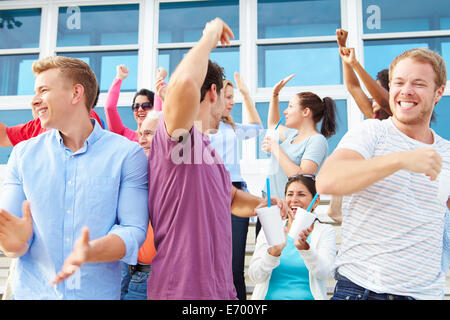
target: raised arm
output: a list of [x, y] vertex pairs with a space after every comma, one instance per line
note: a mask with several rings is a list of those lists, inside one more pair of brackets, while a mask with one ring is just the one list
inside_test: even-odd
[[351, 94], [364, 116], [369, 119], [374, 118], [374, 114], [371, 101], [367, 96], [362, 89], [358, 78], [353, 68], [353, 63], [357, 62], [355, 58], [355, 53], [353, 48], [348, 48], [342, 47], [338, 50], [342, 61], [343, 72], [343, 76], [344, 82], [350, 94]]
[[122, 135], [126, 127], [123, 124], [117, 108], [118, 99], [119, 99], [121, 85], [123, 80], [127, 78], [129, 71], [124, 65], [118, 65], [116, 68], [117, 71], [116, 76], [108, 92], [106, 100], [104, 109], [107, 123], [109, 130], [115, 133]]
[[[268, 115], [268, 129], [274, 129], [277, 125], [280, 119], [279, 102], [279, 93], [289, 80], [293, 78], [296, 75], [292, 74], [291, 75], [280, 81], [273, 87], [271, 100], [270, 101]], [[278, 128], [280, 140], [283, 142], [286, 130], [286, 127], [281, 124]]]
[[206, 75], [210, 53], [217, 45], [219, 41], [224, 45], [229, 44], [230, 40], [233, 36], [231, 29], [221, 19], [217, 18], [206, 24], [201, 39], [197, 43], [186, 55], [180, 63], [170, 78], [163, 106], [166, 128], [169, 135], [173, 136], [175, 130], [182, 129], [189, 131], [191, 129], [198, 114], [200, 106], [200, 91]]
[[248, 123], [253, 123], [262, 124], [262, 122], [256, 108], [254, 103], [250, 96], [250, 94], [247, 86], [243, 80], [238, 72], [234, 72], [235, 81], [236, 85], [243, 98], [243, 103], [247, 112], [248, 116]]

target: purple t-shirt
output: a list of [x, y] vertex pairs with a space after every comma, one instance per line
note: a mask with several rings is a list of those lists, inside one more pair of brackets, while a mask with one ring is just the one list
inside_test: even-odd
[[161, 116], [152, 144], [149, 160], [149, 213], [154, 232], [154, 241], [157, 253], [152, 262], [152, 270], [148, 284], [148, 299], [236, 299], [236, 292], [233, 284], [232, 267], [231, 210], [231, 180], [222, 160], [210, 145], [209, 138], [193, 127], [181, 142], [175, 141], [168, 135], [163, 118]]

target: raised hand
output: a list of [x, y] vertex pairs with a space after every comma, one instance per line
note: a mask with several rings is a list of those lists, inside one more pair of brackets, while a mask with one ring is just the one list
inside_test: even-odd
[[155, 89], [156, 93], [163, 102], [165, 99], [166, 94], [167, 90], [167, 85], [164, 80], [164, 79], [167, 75], [167, 71], [164, 68], [160, 67], [157, 71], [157, 75], [155, 81]]
[[234, 39], [234, 35], [231, 29], [223, 20], [219, 18], [215, 18], [215, 19], [207, 23], [203, 31], [203, 35], [209, 35], [215, 40], [214, 45], [214, 49], [219, 41], [224, 46], [230, 44], [230, 39]]
[[274, 95], [272, 96], [278, 96], [278, 95], [281, 90], [287, 83], [288, 82], [296, 75], [294, 74], [292, 74], [277, 83], [273, 88], [272, 94]]
[[357, 62], [355, 54], [355, 50], [354, 48], [350, 48], [342, 47], [339, 49], [339, 53], [341, 57], [344, 62], [345, 63], [352, 66]]
[[238, 72], [235, 72], [234, 75], [235, 81], [237, 88], [239, 91], [243, 96], [249, 94], [249, 92], [248, 88], [246, 84], [243, 80]]
[[118, 65], [116, 68], [117, 73], [116, 74], [116, 78], [123, 80], [127, 78], [129, 74], [129, 69], [124, 65]]
[[338, 42], [339, 47], [346, 47], [346, 43], [348, 35], [348, 32], [346, 30], [342, 29], [337, 29], [336, 32], [337, 40], [337, 44]]

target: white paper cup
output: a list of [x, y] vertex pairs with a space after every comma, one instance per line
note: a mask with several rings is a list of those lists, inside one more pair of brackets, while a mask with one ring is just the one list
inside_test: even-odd
[[446, 203], [448, 200], [450, 196], [450, 174], [445, 172], [441, 172], [438, 177], [439, 183], [438, 195], [438, 199], [442, 202]]
[[260, 221], [265, 235], [268, 243], [270, 247], [284, 243], [286, 240], [284, 232], [284, 226], [280, 214], [280, 208], [275, 205], [271, 205], [271, 207], [265, 207], [256, 209], [257, 214]]
[[279, 141], [279, 131], [272, 128], [273, 129], [267, 129], [266, 132], [265, 137], [270, 137], [275, 141]]
[[305, 210], [299, 207], [297, 207], [297, 212], [296, 210], [295, 218], [288, 233], [289, 236], [295, 240], [299, 237], [299, 234], [302, 230], [307, 229], [312, 225], [317, 217], [317, 216], [312, 213]]

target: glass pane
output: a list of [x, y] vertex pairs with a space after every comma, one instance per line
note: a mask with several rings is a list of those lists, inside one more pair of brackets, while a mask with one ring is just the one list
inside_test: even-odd
[[29, 95], [34, 94], [34, 84], [35, 78], [32, 72], [31, 67], [33, 62], [39, 58], [38, 54], [27, 54], [23, 55], [0, 55], [0, 95]]
[[100, 45], [138, 44], [139, 7], [136, 3], [131, 5], [86, 6], [59, 7], [57, 46], [77, 46]]
[[[25, 109], [21, 110], [0, 110], [0, 118], [2, 123], [9, 127], [29, 122], [33, 119], [31, 109]], [[13, 147], [4, 148], [6, 147], [0, 147], [0, 165], [6, 164], [12, 151]], [[34, 80], [33, 83], [34, 85]], [[1, 184], [0, 187], [1, 189]]]
[[57, 55], [61, 55], [80, 59], [88, 63], [93, 70], [99, 82], [100, 90], [102, 92], [107, 92], [116, 74], [116, 65], [124, 64], [130, 71], [129, 76], [122, 82], [121, 91], [128, 92], [137, 91], [138, 56], [137, 51], [115, 51], [113, 52], [90, 52], [68, 53], [60, 53]]
[[450, 117], [450, 96], [443, 96], [440, 101], [435, 107], [434, 111], [435, 115], [435, 121], [431, 121], [431, 128], [440, 136], [445, 139], [450, 140], [450, 126], [448, 125]]
[[442, 30], [449, 29], [450, 15], [450, 1], [446, 0], [427, 0], [426, 6], [424, 0], [409, 0], [406, 5], [405, 0], [363, 0], [363, 17], [364, 33], [410, 32], [415, 31]]
[[[347, 105], [346, 100], [335, 100], [336, 106], [336, 117], [337, 129], [335, 134], [328, 139], [328, 156], [332, 153], [343, 136], [348, 130]], [[268, 101], [264, 103], [257, 103], [256, 106], [262, 120], [263, 124], [264, 130], [262, 130], [257, 138], [256, 155], [257, 159], [266, 159], [271, 157], [261, 149], [261, 144], [265, 136], [267, 127], [267, 120], [269, 105]], [[280, 116], [283, 116], [283, 111], [288, 107], [288, 102], [286, 101], [284, 102], [280, 102], [279, 106], [280, 110]], [[318, 131], [320, 132], [321, 122], [317, 126]], [[282, 123], [284, 124], [284, 120]]]
[[339, 56], [338, 47], [336, 42], [329, 42], [325, 43], [311, 43], [299, 44], [277, 45], [262, 45], [258, 47], [258, 87], [272, 87], [282, 79], [295, 72], [296, 76], [288, 82], [287, 86], [333, 85], [342, 83], [341, 61]]
[[[389, 68], [390, 63], [396, 56], [409, 49], [421, 47], [425, 47], [440, 53], [446, 62], [448, 67], [450, 64], [450, 37], [435, 37], [431, 38], [400, 39], [386, 40], [368, 40], [364, 41], [364, 54], [365, 68], [370, 75], [375, 78], [378, 72], [383, 69]], [[450, 74], [448, 74], [448, 79], [450, 79]]]
[[220, 17], [223, 21], [229, 25], [234, 35], [235, 40], [239, 39], [239, 0], [213, 0], [209, 1], [193, 1], [173, 3], [160, 3], [159, 26], [159, 43], [186, 42], [197, 42], [201, 37], [205, 24], [216, 17]]
[[340, 1], [332, 0], [295, 0], [258, 0], [258, 39], [296, 37], [334, 35], [336, 29], [340, 28], [341, 24], [341, 20]]
[[[210, 55], [210, 60], [217, 63], [224, 68], [225, 78], [234, 81], [234, 73], [235, 71], [239, 72], [239, 47], [228, 47], [224, 48], [220, 47], [213, 50]], [[159, 50], [158, 59], [158, 66], [165, 68], [168, 72], [168, 76], [165, 80], [169, 79], [172, 73], [185, 55], [190, 49], [165, 49], [163, 50]]]
[[23, 9], [19, 10], [0, 10], [0, 49], [25, 48], [38, 48], [39, 46], [40, 29], [41, 19], [41, 9]]

